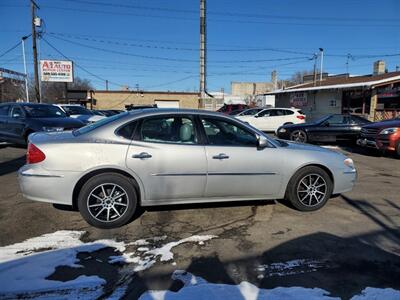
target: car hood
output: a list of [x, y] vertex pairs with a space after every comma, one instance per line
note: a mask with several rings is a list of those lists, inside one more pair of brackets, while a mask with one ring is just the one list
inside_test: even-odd
[[105, 118], [106, 118], [105, 116], [93, 115], [70, 115], [71, 118], [74, 118], [79, 120], [85, 123], [89, 123], [96, 122]]
[[294, 128], [304, 128], [312, 126], [313, 126], [317, 125], [314, 123], [308, 122], [310, 123], [303, 123], [293, 124], [289, 124], [281, 126], [282, 127], [287, 129]]
[[342, 155], [342, 154], [336, 151], [322, 147], [314, 145], [303, 143], [296, 142], [284, 140], [279, 140], [283, 143], [287, 144], [287, 146], [286, 147], [290, 149], [304, 151], [310, 151], [328, 153], [334, 153]]
[[44, 127], [53, 127], [74, 128], [79, 128], [85, 125], [82, 121], [73, 118], [67, 117], [56, 117], [52, 118], [30, 118], [30, 120], [32, 120], [36, 122], [41, 124]]
[[385, 128], [396, 127], [400, 127], [400, 119], [390, 119], [392, 120], [387, 120], [379, 122], [376, 122], [363, 126], [363, 128]]

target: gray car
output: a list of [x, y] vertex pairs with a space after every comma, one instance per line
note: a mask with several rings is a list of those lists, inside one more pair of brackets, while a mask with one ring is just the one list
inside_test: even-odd
[[315, 146], [275, 140], [245, 123], [222, 114], [196, 110], [158, 109], [144, 109], [119, 114], [70, 132], [50, 133], [39, 133], [31, 135], [27, 156], [27, 164], [19, 170], [19, 183], [25, 197], [34, 200], [76, 206], [89, 224], [102, 228], [118, 227], [130, 221], [138, 205], [145, 206], [191, 203], [275, 199], [288, 199], [295, 208], [304, 211], [312, 211], [321, 208], [333, 194], [338, 194], [352, 189], [356, 179], [356, 171], [352, 160], [339, 153]]

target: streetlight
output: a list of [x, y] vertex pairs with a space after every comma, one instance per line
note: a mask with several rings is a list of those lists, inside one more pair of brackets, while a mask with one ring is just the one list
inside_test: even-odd
[[26, 102], [29, 102], [29, 98], [28, 83], [28, 78], [26, 62], [25, 51], [25, 40], [30, 36], [23, 36], [21, 40], [22, 47], [23, 61], [24, 66], [25, 80], [25, 84], [26, 98]]
[[323, 56], [324, 50], [323, 48], [319, 48], [320, 54], [320, 58], [321, 56], [320, 61], [320, 81], [322, 81], [323, 65]]

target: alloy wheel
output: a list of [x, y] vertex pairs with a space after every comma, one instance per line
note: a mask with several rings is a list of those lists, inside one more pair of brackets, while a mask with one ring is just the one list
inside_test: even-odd
[[128, 209], [129, 201], [128, 195], [126, 191], [120, 186], [116, 184], [112, 183], [105, 183], [97, 186], [91, 191], [87, 199], [87, 206], [88, 210], [92, 217], [99, 221], [104, 222], [108, 222], [115, 221], [122, 217]]
[[307, 141], [307, 136], [305, 132], [301, 130], [295, 130], [291, 135], [291, 140], [294, 141], [303, 143]]
[[299, 200], [302, 204], [306, 206], [311, 207], [315, 206], [321, 203], [324, 199], [327, 193], [327, 186], [326, 182], [322, 176], [318, 174], [308, 174], [301, 179], [297, 187], [297, 195]]

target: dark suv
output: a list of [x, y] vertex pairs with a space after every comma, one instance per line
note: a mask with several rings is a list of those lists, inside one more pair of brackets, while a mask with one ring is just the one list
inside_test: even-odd
[[18, 103], [5, 103], [0, 105], [0, 141], [25, 145], [29, 134], [34, 132], [45, 131], [49, 132], [54, 131], [72, 130], [84, 126], [84, 123], [76, 119], [68, 117], [62, 110], [55, 106], [48, 104]]

